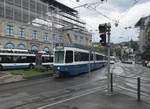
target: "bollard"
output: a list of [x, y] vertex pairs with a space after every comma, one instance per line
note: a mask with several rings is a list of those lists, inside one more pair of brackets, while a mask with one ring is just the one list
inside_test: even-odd
[[137, 79], [137, 101], [141, 101], [141, 82], [140, 84], [141, 81], [139, 76]]
[[113, 91], [113, 73], [110, 73], [110, 77], [111, 89], [111, 94]]

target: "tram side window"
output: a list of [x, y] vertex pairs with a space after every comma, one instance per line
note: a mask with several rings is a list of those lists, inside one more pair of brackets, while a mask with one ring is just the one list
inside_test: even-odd
[[87, 53], [81, 53], [81, 61], [89, 61], [89, 54]]
[[2, 61], [2, 57], [0, 57], [0, 64]]
[[35, 61], [35, 56], [28, 56], [27, 58], [27, 62], [30, 63], [36, 62]]
[[[87, 53], [79, 52], [75, 52], [75, 59], [76, 63], [78, 61], [89, 61], [89, 54]], [[92, 56], [91, 57], [92, 59]]]
[[17, 60], [17, 63], [26, 63], [27, 61], [27, 57], [25, 56], [19, 56]]
[[13, 57], [11, 56], [1, 56], [2, 60], [1, 58], [1, 63], [13, 63]]
[[101, 55], [96, 55], [96, 60], [103, 60], [103, 56]]
[[103, 56], [103, 60], [107, 60], [107, 56]]
[[47, 57], [42, 57], [42, 62], [47, 62], [48, 61]]
[[68, 63], [72, 63], [73, 61], [73, 51], [66, 51], [66, 55], [65, 62]]
[[80, 52], [75, 52], [75, 59], [76, 63], [78, 61], [80, 61], [81, 55], [80, 57]]
[[42, 62], [48, 63], [49, 62], [53, 62], [53, 58], [51, 57], [42, 57]]
[[50, 57], [50, 62], [53, 62], [53, 57]]

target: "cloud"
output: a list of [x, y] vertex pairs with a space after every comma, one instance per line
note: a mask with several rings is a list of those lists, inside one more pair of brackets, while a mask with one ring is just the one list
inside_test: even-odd
[[[127, 41], [131, 39], [138, 40], [137, 35], [138, 37], [138, 30], [133, 28], [125, 30], [124, 27], [126, 27], [130, 26], [134, 27], [135, 23], [142, 17], [150, 15], [150, 1], [148, 0], [138, 0], [139, 2], [133, 7], [132, 7], [135, 2], [135, 0], [108, 0], [108, 2], [107, 3], [99, 4], [97, 8], [96, 8], [99, 12], [94, 11], [83, 7], [76, 10], [78, 10], [80, 14], [80, 16], [87, 24], [88, 29], [91, 30], [92, 28], [94, 37], [93, 36], [93, 41], [99, 41], [99, 36], [97, 31], [94, 30], [97, 30], [99, 24], [107, 22], [111, 22], [112, 26], [111, 37], [111, 41], [114, 42]], [[95, 2], [99, 0], [91, 0], [93, 1], [85, 0], [80, 0], [80, 2], [78, 3], [74, 1], [76, 0], [56, 0], [71, 7], [79, 6], [79, 5], [91, 2]], [[116, 27], [114, 25], [115, 22], [106, 18], [101, 15], [100, 15], [99, 11], [100, 12], [106, 15], [110, 18], [112, 19], [119, 20], [119, 25], [120, 26]]]
[[[139, 4], [130, 9], [127, 13], [126, 12], [123, 18], [122, 17], [121, 24], [124, 25], [133, 25], [142, 17], [144, 17], [150, 15], [150, 10], [149, 12], [150, 8], [150, 2], [146, 2], [146, 3]], [[129, 22], [128, 23], [128, 24], [125, 23]]]
[[[138, 34], [139, 36], [138, 32], [139, 33], [138, 29], [134, 28], [134, 26], [138, 20], [142, 17], [144, 17], [150, 15], [150, 2], [144, 2], [146, 3], [139, 4], [133, 7], [127, 12], [125, 12], [123, 16], [122, 16], [120, 20], [120, 24], [118, 28], [117, 30], [117, 28], [113, 28], [112, 35], [112, 40], [113, 42], [126, 41], [130, 40], [131, 38], [135, 40], [138, 40]], [[124, 27], [130, 27], [128, 26], [132, 26], [132, 29], [125, 30]], [[121, 36], [121, 40], [120, 38]]]

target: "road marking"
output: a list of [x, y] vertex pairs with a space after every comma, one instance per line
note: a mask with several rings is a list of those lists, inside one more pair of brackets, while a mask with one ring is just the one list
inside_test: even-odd
[[66, 99], [53, 103], [36, 108], [39, 109], [44, 109], [52, 106], [66, 102], [71, 100], [79, 98], [84, 96], [89, 95], [98, 91], [103, 90], [101, 88], [103, 87], [98, 87], [93, 89], [91, 89], [93, 90], [86, 93], [76, 96]]

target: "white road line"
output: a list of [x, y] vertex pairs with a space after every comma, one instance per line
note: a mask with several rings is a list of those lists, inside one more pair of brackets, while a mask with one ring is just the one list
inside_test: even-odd
[[99, 87], [92, 89], [92, 91], [86, 93], [76, 96], [63, 100], [53, 103], [43, 106], [36, 108], [39, 109], [44, 109], [52, 106], [66, 102], [74, 99], [80, 98], [80, 97], [88, 95], [96, 92], [102, 90], [102, 87]]

